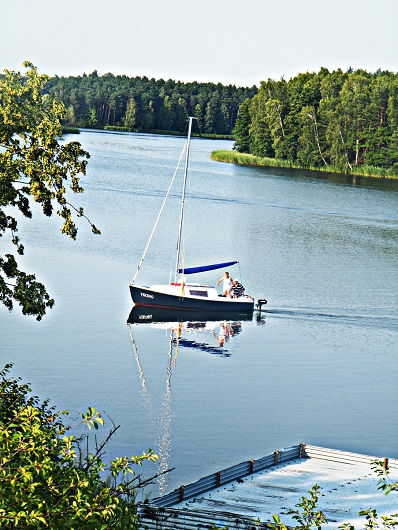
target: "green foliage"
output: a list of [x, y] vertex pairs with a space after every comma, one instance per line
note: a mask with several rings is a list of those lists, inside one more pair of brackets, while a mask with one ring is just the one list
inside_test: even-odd
[[250, 116], [250, 100], [248, 99], [241, 104], [239, 111], [239, 119], [236, 124], [234, 131], [235, 139], [236, 139], [234, 148], [241, 153], [249, 153], [250, 151], [249, 130], [251, 121]]
[[323, 68], [317, 73], [300, 74], [286, 82], [283, 78], [279, 81], [270, 80], [262, 82], [258, 93], [242, 105], [235, 128], [237, 139], [235, 147], [239, 152], [290, 161], [301, 167], [319, 167], [332, 166], [334, 171], [351, 173], [356, 168], [373, 166], [394, 171], [398, 176], [398, 144], [397, 140], [398, 108], [398, 74], [379, 71], [373, 74], [360, 70], [344, 73], [340, 70], [330, 72]]
[[[233, 163], [243, 165], [254, 166], [273, 167], [295, 169], [302, 169], [302, 165], [293, 162], [289, 160], [257, 156], [250, 154], [227, 150], [216, 150], [211, 153], [211, 158], [215, 161]], [[371, 166], [355, 167], [348, 173], [354, 177], [359, 176], [366, 177], [370, 176], [390, 179], [394, 179], [398, 178], [398, 174], [395, 170]], [[307, 166], [306, 169], [319, 172], [338, 173], [337, 168], [330, 165], [320, 167], [312, 166]]]
[[133, 130], [135, 126], [136, 120], [136, 106], [134, 98], [132, 96], [128, 102], [126, 110], [124, 117], [122, 121], [123, 122], [123, 126], [130, 130]]
[[180, 134], [186, 130], [187, 116], [195, 116], [198, 120], [199, 131], [204, 134], [230, 135], [234, 128], [240, 104], [246, 99], [252, 97], [257, 91], [256, 87], [247, 88], [211, 83], [184, 83], [170, 79], [166, 81], [139, 77], [115, 76], [109, 73], [101, 76], [95, 71], [88, 75], [73, 77], [53, 77], [45, 90], [56, 95], [63, 102], [68, 111], [64, 118], [65, 124], [70, 126], [93, 127], [103, 128], [124, 127], [128, 130], [147, 131], [176, 131]]
[[[98, 234], [99, 230], [84, 215], [83, 209], [74, 207], [67, 199], [67, 187], [77, 194], [84, 191], [80, 184], [80, 174], [85, 175], [89, 154], [83, 150], [78, 142], [60, 144], [57, 138], [61, 136], [61, 125], [60, 120], [65, 114], [65, 107], [52, 95], [42, 93], [49, 79], [46, 75], [40, 75], [32, 64], [24, 63], [27, 70], [25, 75], [12, 71], [5, 70], [5, 75], [0, 78], [0, 237], [8, 236], [19, 255], [24, 254], [24, 248], [18, 235], [18, 224], [15, 216], [10, 214], [14, 208], [27, 218], [32, 218], [31, 202], [39, 204], [44, 214], [49, 217], [53, 214], [55, 208], [58, 215], [62, 220], [61, 232], [76, 240], [77, 227], [73, 218], [72, 211], [79, 217], [84, 217], [90, 222], [93, 233]], [[54, 303], [41, 283], [37, 282], [35, 276], [20, 270], [14, 254], [0, 255], [0, 300], [11, 312], [15, 301], [21, 306], [23, 314], [34, 315], [39, 320]]]
[[[296, 530], [309, 530], [313, 528], [321, 530], [323, 524], [328, 522], [323, 512], [318, 509], [319, 498], [324, 495], [320, 491], [319, 485], [315, 484], [309, 492], [309, 497], [302, 496], [301, 501], [296, 504], [297, 509], [288, 510], [288, 513], [296, 523], [293, 528]], [[398, 513], [379, 517], [375, 509], [370, 508], [366, 510], [361, 510], [358, 515], [365, 517], [365, 522], [363, 528], [370, 530], [377, 529], [390, 530], [398, 526]], [[374, 461], [372, 467], [380, 478], [378, 488], [383, 491], [387, 495], [393, 492], [398, 493], [398, 483], [389, 479], [389, 471], [382, 461]], [[288, 526], [282, 522], [280, 516], [273, 514], [273, 522], [267, 524], [267, 528], [274, 530], [288, 530]], [[355, 530], [355, 527], [348, 522], [337, 527], [341, 530]]]
[[[0, 372], [0, 526], [5, 529], [18, 528], [32, 529], [41, 528], [74, 529], [82, 527], [89, 529], [138, 528], [135, 497], [134, 479], [125, 478], [135, 474], [133, 466], [141, 466], [144, 461], [154, 461], [158, 458], [151, 450], [143, 455], [116, 459], [107, 464], [101, 459], [105, 442], [98, 446], [93, 454], [84, 454], [81, 448], [82, 439], [66, 433], [71, 428], [64, 426], [62, 418], [66, 413], [57, 413], [48, 406], [48, 402], [41, 403], [37, 397], [31, 395], [30, 387], [9, 376], [10, 364]], [[82, 423], [96, 429], [104, 423], [99, 413], [90, 407], [88, 412], [82, 415]], [[114, 428], [107, 439], [114, 433]]]
[[389, 476], [390, 472], [388, 465], [388, 458], [385, 462], [383, 461], [376, 460], [372, 463], [372, 467], [375, 472], [379, 477], [378, 489], [382, 490], [386, 496], [392, 492], [398, 492], [398, 481], [392, 481]]
[[[359, 515], [365, 517], [366, 521], [364, 525], [365, 528], [370, 530], [376, 528], [381, 528], [386, 529], [397, 528], [398, 524], [398, 513], [385, 516], [378, 516], [376, 509], [369, 508], [369, 509], [360, 511]], [[379, 461], [375, 461], [371, 464], [373, 469], [379, 477], [378, 489], [382, 491], [387, 495], [393, 492], [398, 494], [398, 481], [391, 480], [389, 476], [390, 472], [388, 468], [387, 462]], [[342, 525], [340, 530], [353, 530], [352, 525]]]
[[241, 153], [236, 151], [222, 150], [218, 150], [211, 153], [211, 158], [218, 161], [223, 162], [227, 162], [234, 163], [242, 165], [257, 166], [274, 167], [281, 167], [292, 168], [297, 167], [291, 161], [257, 156], [251, 154], [245, 153]]
[[[313, 528], [320, 530], [323, 524], [328, 522], [323, 512], [317, 509], [319, 498], [324, 495], [320, 491], [319, 485], [315, 484], [309, 492], [309, 497], [303, 496], [300, 501], [296, 504], [297, 509], [292, 509], [287, 512], [296, 522], [295, 529], [305, 530], [309, 530]], [[273, 522], [267, 526], [272, 530], [287, 530], [288, 528], [281, 520], [278, 515], [273, 515]]]

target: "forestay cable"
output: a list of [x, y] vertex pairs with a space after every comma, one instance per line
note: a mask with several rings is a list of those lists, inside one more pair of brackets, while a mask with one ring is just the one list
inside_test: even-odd
[[168, 189], [164, 200], [156, 221], [147, 244], [145, 248], [144, 252], [139, 263], [131, 284], [131, 285], [135, 283], [136, 278], [145, 258], [147, 252], [152, 240], [165, 206], [173, 184], [179, 168], [182, 159], [184, 154], [187, 147], [187, 141], [183, 148], [176, 168]]

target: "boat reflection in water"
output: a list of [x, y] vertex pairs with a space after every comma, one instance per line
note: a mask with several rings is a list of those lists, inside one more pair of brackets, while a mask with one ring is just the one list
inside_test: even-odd
[[[242, 321], [251, 321], [253, 317], [253, 313], [233, 313], [228, 315], [228, 320], [221, 319], [224, 315], [219, 312], [187, 311], [173, 310], [134, 306], [128, 318], [128, 324], [150, 324], [155, 327], [163, 327], [170, 330], [175, 336], [171, 339], [175, 344], [181, 347], [188, 347], [219, 355], [226, 356], [231, 355], [223, 352], [227, 342], [241, 331]], [[188, 336], [195, 332], [207, 332], [202, 335], [200, 341], [194, 340]]]
[[241, 321], [251, 321], [253, 317], [253, 311], [249, 312], [244, 311], [240, 312], [228, 312], [228, 313], [217, 311], [173, 310], [140, 306], [133, 306], [128, 319], [128, 323], [132, 324], [143, 323], [190, 322], [203, 323], [211, 321], [218, 322], [227, 320], [230, 321], [234, 320]]
[[[155, 422], [158, 440], [156, 451], [159, 457], [157, 468], [159, 492], [161, 496], [167, 489], [167, 475], [169, 467], [171, 444], [172, 402], [171, 381], [172, 367], [176, 366], [179, 350], [183, 348], [204, 352], [224, 358], [231, 357], [226, 344], [241, 332], [243, 321], [252, 321], [252, 315], [244, 314], [227, 315], [234, 320], [223, 320], [224, 315], [217, 312], [201, 312], [170, 310], [134, 306], [128, 318], [127, 322], [141, 383], [141, 395], [148, 414], [148, 422]], [[142, 326], [164, 329], [169, 333], [167, 349], [167, 363], [165, 377], [165, 388], [161, 402], [160, 418], [157, 423], [155, 419], [159, 411], [153, 406], [134, 334]]]

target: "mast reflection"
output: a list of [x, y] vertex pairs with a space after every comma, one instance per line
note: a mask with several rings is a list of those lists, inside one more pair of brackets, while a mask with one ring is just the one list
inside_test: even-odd
[[[226, 344], [239, 334], [242, 328], [242, 322], [252, 320], [252, 315], [244, 315], [234, 314], [235, 320], [222, 320], [220, 313], [202, 313], [171, 311], [141, 307], [133, 307], [127, 322], [141, 385], [141, 393], [151, 426], [158, 434], [158, 447], [156, 451], [159, 457], [157, 468], [159, 493], [164, 495], [168, 485], [167, 479], [170, 462], [172, 417], [173, 419], [171, 381], [172, 373], [172, 368], [176, 366], [181, 348], [197, 350], [226, 358], [231, 356]], [[134, 334], [141, 326], [165, 329], [169, 335], [166, 369], [165, 389], [162, 395], [161, 404], [160, 418], [157, 422], [159, 411], [153, 406]]]

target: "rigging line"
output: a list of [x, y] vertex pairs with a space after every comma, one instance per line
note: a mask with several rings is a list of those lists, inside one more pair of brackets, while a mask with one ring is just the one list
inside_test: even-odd
[[139, 263], [131, 284], [135, 284], [134, 283], [145, 258], [146, 254], [151, 243], [159, 222], [165, 206], [173, 184], [179, 168], [182, 159], [184, 154], [187, 147], [187, 141], [183, 148], [176, 168], [168, 189], [161, 208], [154, 226], [147, 244], [145, 248], [144, 252]]
[[240, 262], [238, 262], [239, 276], [239, 280], [242, 284], [244, 282], [244, 278], [242, 276], [242, 272]]
[[244, 285], [245, 287], [245, 291], [247, 291], [246, 280], [245, 276], [242, 270], [240, 262], [238, 262], [239, 274], [239, 279], [240, 283]]

